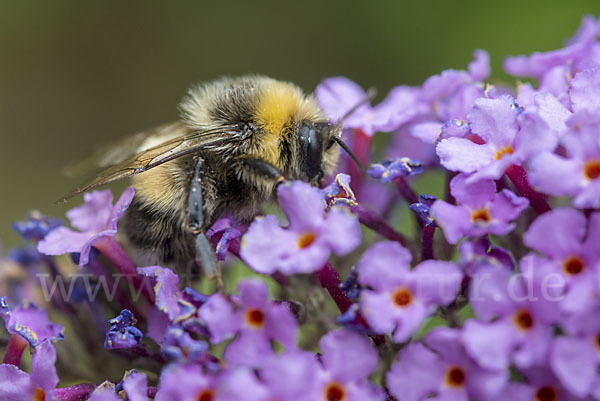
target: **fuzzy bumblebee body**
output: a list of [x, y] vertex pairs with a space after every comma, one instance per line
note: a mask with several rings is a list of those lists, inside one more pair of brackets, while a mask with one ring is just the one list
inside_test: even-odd
[[206, 266], [209, 246], [204, 233], [218, 218], [230, 212], [237, 220], [248, 221], [258, 212], [261, 204], [273, 198], [277, 184], [284, 179], [302, 180], [317, 185], [335, 169], [340, 149], [334, 145], [341, 132], [340, 127], [329, 123], [313, 96], [307, 96], [295, 85], [260, 76], [249, 76], [233, 79], [226, 78], [192, 88], [180, 104], [181, 120], [129, 138], [121, 143], [134, 148], [129, 154], [117, 145], [111, 156], [101, 159], [105, 167], [113, 163], [89, 185], [78, 189], [65, 198], [117, 179], [132, 176], [136, 196], [120, 222], [118, 238], [129, 250], [138, 265], [159, 264], [179, 269], [190, 267], [198, 256]]

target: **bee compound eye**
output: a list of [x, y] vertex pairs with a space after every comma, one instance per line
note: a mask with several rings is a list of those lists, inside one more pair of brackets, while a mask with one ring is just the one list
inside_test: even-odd
[[312, 179], [323, 173], [322, 172], [321, 168], [323, 149], [323, 141], [321, 132], [316, 125], [308, 123], [304, 123], [300, 126], [299, 133], [299, 149], [301, 164], [301, 168], [306, 175], [308, 179]]

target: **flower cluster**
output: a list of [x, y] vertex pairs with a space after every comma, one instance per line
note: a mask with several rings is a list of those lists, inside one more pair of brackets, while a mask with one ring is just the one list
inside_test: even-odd
[[[126, 189], [114, 206], [111, 191], [85, 193], [84, 204], [66, 213], [74, 230], [36, 212], [14, 227], [29, 244], [0, 259], [0, 310], [7, 334], [0, 336], [5, 353], [0, 368], [0, 400], [183, 401], [311, 401], [538, 400], [600, 400], [600, 42], [600, 21], [586, 16], [578, 33], [560, 50], [508, 58], [503, 66], [510, 75], [538, 80], [511, 88], [485, 84], [490, 74], [489, 55], [479, 49], [466, 70], [446, 70], [415, 87], [397, 86], [376, 106], [369, 105], [369, 95], [355, 83], [343, 77], [325, 79], [316, 90], [316, 98], [332, 122], [343, 118], [344, 133], [355, 155], [370, 166], [366, 174], [343, 161], [340, 173], [323, 190], [299, 181], [280, 183], [276, 192], [281, 213], [258, 216], [248, 226], [226, 217], [206, 232], [221, 265], [225, 286], [215, 288], [210, 279], [160, 266], [136, 266], [125, 243], [118, 242], [118, 221], [134, 198], [133, 188]], [[384, 152], [374, 152], [376, 132], [388, 138]], [[440, 179], [420, 180], [424, 171]], [[384, 154], [385, 160], [373, 159], [371, 154]]]

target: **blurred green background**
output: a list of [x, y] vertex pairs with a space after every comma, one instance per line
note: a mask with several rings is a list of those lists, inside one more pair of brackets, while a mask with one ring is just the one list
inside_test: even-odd
[[80, 203], [79, 198], [66, 205], [54, 206], [53, 201], [81, 182], [61, 176], [61, 167], [112, 139], [177, 118], [176, 106], [189, 84], [225, 75], [237, 75], [254, 72], [296, 82], [310, 92], [323, 77], [345, 75], [365, 86], [379, 88], [380, 97], [397, 84], [419, 84], [429, 76], [448, 68], [465, 68], [476, 48], [486, 49], [492, 54], [492, 80], [507, 80], [501, 69], [502, 60], [508, 55], [555, 49], [574, 33], [584, 14], [600, 14], [599, 0], [577, 2], [555, 1], [301, 1], [219, 1], [171, 2], [113, 1], [91, 2], [69, 1], [1, 1], [0, 6], [0, 192], [0, 236], [5, 248], [20, 243], [10, 226], [12, 221], [23, 219], [29, 210], [36, 209], [55, 216], [63, 216], [65, 210]]

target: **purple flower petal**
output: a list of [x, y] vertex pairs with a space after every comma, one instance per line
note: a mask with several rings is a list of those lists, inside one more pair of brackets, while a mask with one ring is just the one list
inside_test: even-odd
[[52, 394], [56, 388], [59, 380], [55, 366], [56, 360], [56, 350], [50, 341], [43, 341], [36, 349], [33, 355], [31, 365], [31, 383], [34, 388], [39, 388], [48, 394]]
[[598, 95], [600, 92], [600, 68], [593, 69], [579, 72], [570, 80], [570, 91], [573, 111], [578, 112], [582, 110], [587, 110], [596, 111], [600, 110], [600, 100]]
[[84, 194], [84, 204], [68, 211], [66, 214], [70, 221], [72, 226], [81, 231], [98, 231], [103, 230], [106, 226], [106, 222], [111, 214], [113, 195], [110, 190], [88, 192]]
[[325, 206], [322, 200], [322, 195], [318, 188], [309, 185], [299, 181], [294, 181], [288, 184], [283, 184], [279, 186], [277, 192], [278, 200], [282, 208], [289, 220], [289, 229], [298, 232], [312, 231], [316, 230], [323, 221], [324, 217]]
[[[567, 208], [561, 208], [542, 215], [535, 220], [524, 235], [524, 243], [528, 246], [552, 258], [560, 259], [570, 256], [576, 251], [580, 249], [582, 241], [586, 231], [586, 219], [581, 213], [573, 209]], [[560, 230], [555, 229], [560, 226]]]
[[514, 98], [510, 96], [505, 95], [495, 99], [480, 98], [476, 100], [473, 108], [467, 117], [469, 121], [473, 133], [477, 134], [487, 143], [496, 146], [499, 150], [504, 147], [511, 146], [514, 139], [519, 129], [517, 122], [517, 117], [521, 111]]
[[[360, 86], [352, 81], [344, 77], [335, 77], [324, 79], [314, 91], [320, 106], [331, 120], [338, 120], [348, 111], [366, 98], [366, 94]], [[358, 108], [356, 113], [368, 109], [368, 105], [364, 105]]]
[[136, 373], [130, 375], [124, 380], [123, 385], [128, 397], [128, 401], [148, 401], [147, 392], [147, 378], [145, 374]]
[[362, 335], [347, 329], [332, 331], [321, 338], [319, 343], [323, 356], [322, 358], [325, 368], [333, 374], [337, 378], [344, 381], [355, 381], [365, 379], [376, 369], [378, 361], [378, 356], [370, 341]]
[[474, 56], [475, 60], [468, 65], [468, 69], [471, 76], [474, 81], [483, 81], [489, 76], [490, 72], [490, 62], [489, 55], [486, 51], [478, 49], [474, 51]]
[[441, 133], [442, 124], [438, 122], [424, 122], [412, 126], [410, 132], [411, 135], [420, 139], [426, 143], [434, 143]]
[[199, 308], [198, 313], [199, 317], [207, 324], [211, 334], [211, 338], [214, 343], [219, 343], [225, 339], [233, 336], [240, 328], [241, 324], [241, 320], [237, 317], [232, 305], [229, 301], [224, 298], [221, 294], [218, 293], [211, 296], [207, 302]]
[[348, 254], [356, 248], [361, 243], [361, 234], [360, 225], [357, 218], [349, 213], [346, 209], [338, 208], [333, 208], [328, 214], [321, 233], [323, 240], [332, 251], [339, 256]]
[[462, 338], [465, 348], [471, 357], [481, 366], [486, 369], [499, 370], [507, 369], [510, 363], [511, 352], [516, 344], [514, 329], [504, 321], [489, 323], [483, 323], [470, 319], [464, 325]]
[[496, 151], [490, 146], [486, 145], [479, 145], [467, 139], [455, 137], [443, 139], [436, 145], [436, 152], [440, 159], [442, 166], [451, 171], [459, 171], [465, 173], [472, 173], [494, 160]]
[[468, 232], [471, 225], [471, 216], [469, 212], [466, 208], [452, 205], [444, 201], [437, 200], [432, 206], [431, 210], [435, 221], [441, 227], [448, 242], [452, 244], [456, 243]]
[[581, 181], [576, 178], [582, 174], [583, 166], [577, 159], [567, 159], [551, 153], [546, 152], [535, 157], [531, 160], [528, 178], [532, 186], [547, 194], [558, 196], [569, 195], [575, 195], [581, 187]]
[[444, 368], [438, 356], [436, 355], [420, 343], [411, 343], [399, 353], [398, 359], [387, 373], [387, 383], [391, 393], [396, 399], [406, 401], [422, 401], [426, 399], [428, 395], [437, 390], [443, 379], [444, 372]]
[[34, 389], [31, 385], [29, 375], [12, 364], [0, 364], [0, 399], [8, 401], [28, 401], [32, 399]]
[[421, 263], [415, 267], [413, 278], [416, 282], [417, 288], [416, 292], [419, 299], [423, 300], [426, 304], [447, 305], [455, 299], [456, 295], [460, 289], [463, 275], [459, 268], [452, 262], [433, 260], [428, 260]]
[[[379, 242], [371, 246], [364, 254], [358, 264], [358, 273], [361, 284], [370, 286], [376, 290], [383, 290], [392, 288], [402, 281], [404, 276], [408, 275], [410, 263], [412, 257], [409, 251], [396, 242]], [[393, 280], [396, 276], [399, 280]]]

